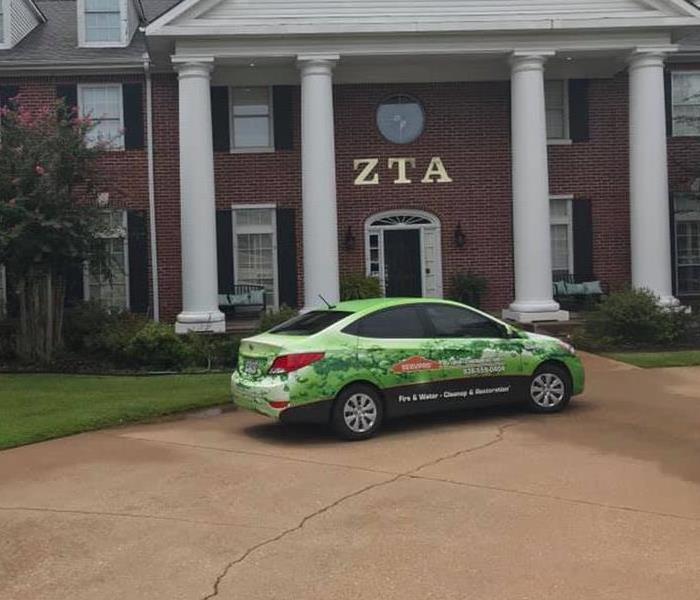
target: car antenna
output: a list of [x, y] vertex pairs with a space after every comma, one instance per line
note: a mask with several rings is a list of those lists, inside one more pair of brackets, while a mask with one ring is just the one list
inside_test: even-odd
[[329, 303], [323, 296], [324, 295], [319, 294], [319, 297], [326, 305], [328, 309], [332, 309], [336, 307], [335, 306]]

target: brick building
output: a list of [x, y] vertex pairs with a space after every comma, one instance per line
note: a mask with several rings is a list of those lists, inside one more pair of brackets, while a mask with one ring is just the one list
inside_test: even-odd
[[[567, 319], [554, 299], [552, 281], [571, 276], [616, 290], [630, 283], [653, 289], [667, 305], [700, 293], [700, 77], [699, 10], [686, 0], [580, 2], [503, 0], [488, 7], [472, 0], [435, 0], [428, 15], [424, 3], [409, 0], [239, 3], [228, 0], [93, 0], [63, 1], [2, 0], [2, 43], [0, 47], [0, 103], [18, 94], [21, 103], [36, 108], [62, 97], [99, 121], [93, 135], [112, 139], [112, 149], [103, 159], [104, 188], [98, 198], [113, 224], [115, 276], [111, 284], [85, 269], [71, 286], [72, 296], [148, 313], [178, 325], [178, 330], [221, 330], [224, 324], [217, 296], [243, 284], [264, 285], [268, 305], [309, 306], [338, 298], [338, 277], [358, 273], [378, 276], [387, 295], [448, 296], [454, 275], [467, 272], [486, 276], [489, 284], [484, 306], [519, 321]], [[0, 291], [11, 305], [12, 285], [0, 270]]]

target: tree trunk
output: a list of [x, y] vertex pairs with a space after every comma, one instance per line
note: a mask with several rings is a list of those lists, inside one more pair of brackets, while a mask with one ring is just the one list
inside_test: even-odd
[[65, 295], [65, 283], [64, 278], [47, 267], [36, 266], [30, 269], [18, 279], [18, 293], [20, 318], [17, 339], [17, 354], [20, 359], [29, 362], [49, 363], [54, 357], [55, 351], [62, 346], [63, 336], [63, 310]]

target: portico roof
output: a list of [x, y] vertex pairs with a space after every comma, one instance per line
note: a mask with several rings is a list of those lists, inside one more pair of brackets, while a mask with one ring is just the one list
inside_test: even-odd
[[148, 34], [156, 36], [256, 36], [370, 34], [387, 33], [396, 34], [445, 32], [550, 31], [685, 27], [700, 25], [700, 10], [688, 0], [532, 0], [352, 0], [203, 0], [184, 0], [148, 26]]

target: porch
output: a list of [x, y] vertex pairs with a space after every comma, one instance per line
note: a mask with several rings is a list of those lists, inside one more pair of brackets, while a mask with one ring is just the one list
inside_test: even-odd
[[[654, 290], [665, 304], [675, 304], [672, 286], [664, 89], [664, 59], [673, 51], [678, 29], [695, 22], [695, 17], [635, 13], [604, 22], [586, 20], [585, 15], [571, 13], [564, 21], [522, 20], [476, 19], [446, 32], [431, 19], [421, 22], [421, 33], [388, 26], [386, 30], [355, 31], [351, 24], [328, 24], [311, 31], [293, 26], [273, 31], [270, 24], [242, 31], [234, 18], [217, 16], [227, 3], [196, 11], [193, 3], [148, 27], [156, 48], [172, 48], [172, 63], [179, 77], [180, 153], [183, 259], [183, 311], [178, 318], [178, 331], [223, 329], [225, 321], [217, 306], [215, 187], [213, 145], [219, 132], [213, 130], [211, 86], [301, 86], [301, 180], [303, 308], [318, 306], [320, 295], [332, 303], [339, 299], [339, 270], [342, 236], [338, 226], [337, 159], [334, 85], [379, 83], [510, 82], [510, 171], [502, 174], [512, 182], [512, 228], [514, 293], [503, 317], [522, 323], [566, 320], [570, 317], [553, 299], [547, 128], [545, 80], [607, 79], [628, 68], [629, 78], [629, 148], [632, 284]], [[355, 185], [374, 185], [380, 176], [374, 172], [357, 156]], [[436, 170], [422, 182], [439, 190], [453, 181]], [[394, 163], [398, 185], [407, 183], [407, 162]], [[408, 161], [412, 159], [384, 157], [380, 160]], [[370, 275], [372, 260], [365, 256]], [[334, 26], [343, 32], [333, 36]]]

